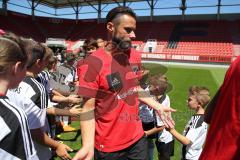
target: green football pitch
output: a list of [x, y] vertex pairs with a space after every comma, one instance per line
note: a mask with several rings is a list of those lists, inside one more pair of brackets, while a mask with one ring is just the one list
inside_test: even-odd
[[[209, 88], [212, 97], [214, 95], [223, 81], [226, 70], [225, 68], [204, 67], [204, 66], [200, 67], [188, 66], [177, 66], [171, 65], [165, 66], [157, 64], [144, 64], [145, 67], [150, 70], [151, 75], [158, 73], [163, 73], [167, 75], [169, 82], [171, 86], [168, 92], [171, 102], [171, 107], [177, 109], [177, 113], [173, 113], [173, 118], [176, 123], [175, 127], [181, 134], [185, 125], [191, 116], [194, 112], [190, 111], [186, 105], [187, 93], [189, 87], [193, 85], [205, 86], [205, 87]], [[73, 148], [74, 150], [78, 150], [81, 146], [81, 135], [76, 132], [71, 132], [67, 133], [61, 133], [61, 141]], [[181, 156], [180, 157], [181, 151], [181, 144], [175, 140], [175, 147], [174, 156], [171, 158], [174, 160], [179, 160]], [[70, 125], [77, 128], [79, 128], [79, 122], [75, 121]], [[154, 159], [157, 160], [157, 153], [155, 149]], [[74, 151], [70, 156], [74, 156]]]

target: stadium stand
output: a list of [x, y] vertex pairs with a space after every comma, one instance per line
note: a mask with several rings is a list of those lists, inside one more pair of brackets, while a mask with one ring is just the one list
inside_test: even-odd
[[36, 21], [32, 21], [32, 17], [28, 15], [26, 15], [19, 13], [12, 12], [8, 12], [8, 16], [1, 15], [0, 18], [0, 22], [1, 20], [0, 26], [2, 29], [11, 31], [19, 35], [26, 37], [35, 39], [39, 41], [44, 42], [46, 39], [46, 35], [43, 34], [39, 29], [39, 27]]
[[[232, 26], [233, 22], [225, 21], [217, 21], [209, 20], [207, 21], [194, 20], [190, 21], [179, 21], [147, 22], [138, 22], [136, 31], [137, 39], [132, 44], [141, 52], [143, 58], [154, 59], [177, 60], [192, 61], [215, 62], [231, 62], [235, 52], [239, 53], [240, 49], [239, 44], [240, 22], [235, 20], [236, 27], [235, 31]], [[0, 15], [0, 22], [1, 20], [0, 28], [6, 30], [12, 31], [17, 34], [26, 37], [32, 38], [41, 42], [45, 42], [47, 38], [63, 38], [69, 41], [75, 42], [80, 39], [84, 39], [92, 37], [96, 38], [100, 37], [106, 39], [105, 27], [104, 23], [98, 23], [96, 19], [90, 20], [80, 20], [77, 22], [74, 20], [62, 19], [43, 17], [37, 17], [33, 20], [31, 16], [13, 12], [9, 10], [7, 16]], [[149, 50], [148, 40], [155, 39], [154, 47]]]
[[[233, 48], [232, 36], [230, 32], [231, 28], [229, 22], [225, 21], [201, 21], [203, 22], [195, 21], [190, 21], [188, 22], [169, 22], [155, 23], [151, 29], [149, 29], [153, 32], [147, 34], [150, 37], [155, 37], [158, 41], [158, 45], [154, 52], [156, 54], [148, 53], [143, 54], [148, 58], [161, 58], [165, 59], [186, 60], [210, 61], [217, 62], [230, 62], [233, 54], [234, 53]], [[144, 31], [142, 29], [140, 33]], [[145, 50], [142, 51], [145, 52]]]
[[105, 26], [103, 23], [97, 23], [97, 21], [95, 20], [83, 20], [81, 21], [80, 21], [76, 24], [75, 24], [73, 29], [70, 34], [69, 33], [68, 39], [74, 40], [83, 39], [92, 38], [90, 37], [96, 38], [100, 37], [106, 39], [106, 35]]

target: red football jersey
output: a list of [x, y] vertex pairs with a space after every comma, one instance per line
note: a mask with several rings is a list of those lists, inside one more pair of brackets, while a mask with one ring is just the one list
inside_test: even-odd
[[216, 104], [216, 107], [212, 118], [205, 145], [202, 153], [200, 159], [203, 160], [235, 160], [240, 159], [240, 100], [240, 57], [238, 57], [231, 65], [227, 72], [223, 83], [220, 89], [220, 94]]
[[96, 98], [95, 109], [96, 130], [95, 135], [95, 148], [103, 152], [112, 152], [121, 150], [126, 148], [134, 143], [142, 137], [144, 133], [142, 127], [141, 121], [138, 115], [138, 95], [135, 88], [138, 86], [139, 71], [141, 66], [141, 61], [140, 54], [132, 49], [130, 55], [117, 55], [111, 56], [105, 53], [104, 49], [99, 49], [83, 61], [78, 64], [79, 90], [79, 94], [88, 97], [92, 97]]

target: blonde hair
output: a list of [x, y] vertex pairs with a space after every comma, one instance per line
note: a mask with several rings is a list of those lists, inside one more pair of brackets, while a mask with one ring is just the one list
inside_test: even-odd
[[195, 95], [197, 92], [199, 88], [198, 86], [193, 86], [189, 87], [188, 91], [189, 95]]
[[22, 67], [24, 67], [27, 62], [28, 58], [28, 57], [24, 49], [23, 43], [21, 39], [16, 35], [12, 33], [8, 32], [1, 36], [0, 37], [0, 73], [3, 74], [7, 72], [10, 67], [12, 67], [15, 63], [19, 61], [22, 62]]
[[52, 55], [49, 59], [49, 62], [47, 68], [50, 69], [51, 68], [53, 64], [57, 64], [58, 60], [57, 57], [53, 56]]
[[189, 89], [189, 94], [196, 97], [197, 102], [204, 108], [205, 108], [205, 106], [209, 103], [211, 98], [210, 97], [210, 93], [208, 88], [207, 87], [199, 86], [191, 86]]
[[198, 103], [204, 108], [205, 108], [205, 107], [210, 101], [210, 96], [207, 94], [196, 94], [196, 98]]
[[198, 93], [201, 94], [205, 94], [210, 96], [210, 93], [208, 88], [204, 87], [199, 87]]
[[189, 95], [193, 95], [198, 93], [202, 94], [206, 94], [210, 95], [209, 90], [207, 87], [201, 86], [193, 86], [189, 87], [189, 91], [188, 89]]
[[154, 88], [158, 89], [159, 93], [159, 95], [163, 95], [166, 91], [168, 87], [168, 81], [166, 75], [158, 74], [151, 76], [149, 79], [150, 86], [151, 84]]

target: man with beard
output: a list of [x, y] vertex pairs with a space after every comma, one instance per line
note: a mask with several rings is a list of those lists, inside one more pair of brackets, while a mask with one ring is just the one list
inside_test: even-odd
[[144, 135], [140, 118], [138, 116], [138, 104], [139, 100], [147, 104], [156, 110], [167, 127], [174, 126], [173, 122], [169, 114], [165, 114], [165, 112], [170, 112], [175, 110], [162, 105], [156, 101], [139, 86], [138, 81], [141, 77], [141, 61], [140, 54], [131, 48], [131, 40], [135, 38], [136, 22], [136, 15], [129, 7], [116, 7], [109, 12], [106, 18], [107, 22], [106, 26], [108, 33], [108, 42], [104, 48], [100, 48], [78, 64], [79, 88], [79, 94], [84, 97], [83, 108], [83, 112], [80, 116], [80, 121], [82, 136], [82, 142], [83, 146], [73, 159], [74, 160], [91, 160], [94, 154], [94, 159], [99, 160], [131, 160], [135, 159], [142, 160], [146, 160], [147, 154], [147, 141]]

